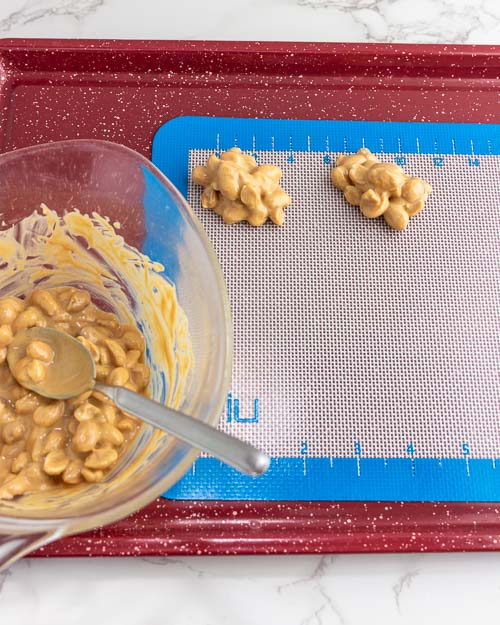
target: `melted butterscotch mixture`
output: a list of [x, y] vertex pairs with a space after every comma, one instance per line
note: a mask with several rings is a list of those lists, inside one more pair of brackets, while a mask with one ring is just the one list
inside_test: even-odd
[[[101, 481], [131, 444], [140, 423], [134, 418], [119, 411], [111, 401], [97, 391], [89, 391], [67, 401], [46, 399], [18, 384], [9, 369], [6, 358], [9, 345], [18, 332], [35, 326], [56, 328], [76, 337], [91, 353], [96, 365], [96, 376], [98, 380], [144, 393], [150, 377], [149, 367], [144, 363], [145, 342], [142, 335], [134, 326], [121, 324], [114, 314], [101, 310], [93, 304], [88, 291], [72, 287], [47, 289], [35, 289], [25, 301], [14, 297], [0, 298], [0, 498], [9, 498], [58, 486]], [[26, 355], [16, 364], [16, 379], [36, 382], [42, 381], [54, 356], [51, 346], [41, 341], [33, 341], [26, 347]]]

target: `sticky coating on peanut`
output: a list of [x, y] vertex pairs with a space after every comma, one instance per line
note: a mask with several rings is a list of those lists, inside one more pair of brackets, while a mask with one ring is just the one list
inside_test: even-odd
[[407, 227], [409, 220], [422, 210], [428, 197], [432, 190], [431, 186], [421, 178], [408, 176], [398, 165], [391, 163], [382, 163], [366, 148], [361, 148], [356, 154], [339, 156], [336, 163], [336, 167], [331, 171], [331, 177], [333, 184], [344, 192], [345, 199], [350, 203], [359, 207], [364, 216], [371, 218], [376, 218], [382, 215], [389, 226], [394, 229], [403, 230]]
[[120, 324], [115, 315], [99, 309], [92, 301], [88, 292], [74, 287], [60, 287], [51, 289], [36, 289], [24, 300], [8, 297], [0, 300], [0, 499], [11, 499], [20, 495], [85, 482], [97, 482], [104, 479], [131, 444], [140, 424], [136, 419], [121, 412], [105, 397], [89, 391], [65, 401], [51, 401], [19, 385], [18, 381], [40, 381], [54, 362], [54, 352], [49, 344], [36, 340], [26, 345], [26, 352], [17, 364], [13, 376], [5, 359], [5, 353], [16, 334], [25, 328], [37, 325], [52, 327], [68, 332], [89, 349], [95, 361], [98, 378], [144, 393], [149, 382], [150, 372], [145, 361], [145, 341], [138, 329], [132, 326]]
[[279, 185], [282, 174], [280, 167], [272, 165], [258, 165], [252, 156], [243, 154], [239, 148], [235, 147], [221, 154], [220, 158], [214, 155], [210, 156], [206, 166], [196, 167], [191, 174], [194, 182], [205, 187], [200, 200], [204, 208], [211, 209], [221, 216], [226, 224], [232, 224], [245, 221], [254, 226], [262, 226], [269, 218], [274, 224], [283, 225], [285, 217], [284, 208], [291, 203], [291, 198]]

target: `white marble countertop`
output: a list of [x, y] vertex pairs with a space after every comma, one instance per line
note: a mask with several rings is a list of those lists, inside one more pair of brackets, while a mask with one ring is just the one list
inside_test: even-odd
[[[24, 560], [0, 575], [0, 623], [7, 625], [58, 625], [114, 622], [123, 625], [248, 625], [259, 622], [277, 625], [394, 624], [497, 622], [500, 617], [500, 554], [421, 554], [409, 555], [226, 557]], [[349, 41], [500, 44], [500, 4], [499, 0], [296, 0], [182, 0], [0, 0], [0, 37], [43, 37], [262, 40]]]
[[0, 0], [0, 37], [44, 37], [178, 39], [317, 41], [449, 43], [493, 44], [500, 42], [500, 3], [496, 0], [371, 0], [215, 0], [209, 3], [204, 0], [88, 0]]

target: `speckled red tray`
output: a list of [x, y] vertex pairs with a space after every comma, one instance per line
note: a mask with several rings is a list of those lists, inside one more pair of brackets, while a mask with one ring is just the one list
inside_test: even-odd
[[[322, 119], [352, 119], [398, 121], [500, 122], [500, 47], [317, 44], [27, 40], [0, 41], [0, 150], [5, 151], [48, 141], [80, 137], [102, 138], [122, 143], [150, 156], [153, 133], [164, 121], [179, 115], [203, 115]], [[37, 551], [39, 556], [209, 554], [414, 551], [495, 550], [500, 548], [500, 509], [498, 504], [383, 503], [371, 502], [172, 502], [161, 499], [117, 524], [82, 535], [66, 538]]]

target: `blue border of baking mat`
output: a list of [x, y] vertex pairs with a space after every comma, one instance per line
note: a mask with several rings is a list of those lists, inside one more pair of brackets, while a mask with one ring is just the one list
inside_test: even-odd
[[[360, 451], [351, 458], [317, 458], [311, 457], [273, 458], [269, 472], [258, 478], [247, 477], [209, 457], [199, 458], [190, 470], [165, 496], [172, 499], [197, 500], [317, 500], [458, 501], [500, 501], [500, 471], [497, 467], [497, 459], [472, 458], [468, 444], [465, 440], [461, 445], [462, 458], [417, 458], [410, 447], [406, 458], [364, 458]], [[323, 153], [324, 163], [330, 163], [330, 152], [355, 152], [362, 144], [373, 151], [395, 154], [396, 161], [404, 165], [404, 154], [431, 154], [436, 167], [445, 166], [446, 154], [465, 155], [471, 168], [481, 166], [480, 155], [500, 155], [500, 125], [437, 123], [246, 119], [198, 117], [178, 117], [164, 124], [154, 136], [152, 160], [187, 198], [189, 150], [208, 149], [218, 152], [237, 145], [244, 150], [254, 152], [272, 150], [290, 152], [289, 159], [293, 163], [294, 153], [304, 151]], [[145, 199], [146, 220], [150, 223], [165, 221], [165, 213], [154, 201], [154, 196], [147, 189]], [[154, 255], [146, 238], [145, 251]]]

